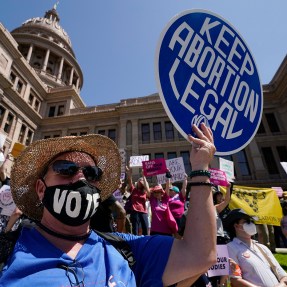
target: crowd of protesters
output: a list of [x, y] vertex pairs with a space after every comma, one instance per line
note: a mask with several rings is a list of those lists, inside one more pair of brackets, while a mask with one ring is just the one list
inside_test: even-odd
[[[276, 260], [272, 253], [276, 253], [276, 248], [287, 247], [287, 196], [285, 192], [280, 200], [283, 216], [281, 220], [281, 226], [272, 226], [264, 224], [256, 224], [256, 219], [248, 215], [241, 209], [228, 209], [231, 198], [233, 183], [227, 183], [226, 189], [224, 193], [216, 186], [212, 186], [212, 192], [216, 225], [214, 234], [217, 238], [217, 244], [227, 245], [230, 258], [230, 275], [208, 277], [208, 273], [197, 274], [196, 282], [193, 277], [171, 286], [185, 287], [222, 286], [227, 286], [229, 279], [232, 287], [248, 286], [253, 287], [259, 286], [274, 287], [287, 286], [287, 275]], [[132, 174], [132, 168], [126, 167], [126, 180], [121, 180], [120, 184], [113, 194], [109, 191], [107, 196], [101, 201], [94, 214], [90, 219], [89, 223], [90, 229], [106, 232], [113, 232], [130, 233], [134, 235], [156, 235], [172, 237], [178, 239], [184, 239], [188, 206], [192, 206], [193, 202], [190, 198], [190, 187], [188, 183], [188, 174], [184, 175], [182, 182], [172, 182], [172, 174], [167, 170], [165, 176], [167, 181], [163, 185], [149, 183], [143, 172], [134, 184]], [[53, 162], [52, 169], [65, 178], [66, 174], [62, 174], [67, 164], [80, 169], [77, 164], [71, 161], [72, 156], [76, 162], [81, 155], [67, 148], [67, 156], [60, 153], [59, 158]], [[0, 229], [2, 233], [17, 229], [22, 212], [18, 206], [9, 218], [2, 216], [2, 229]], [[47, 232], [49, 239], [54, 233], [38, 222], [40, 233]], [[10, 185], [10, 176], [2, 178], [2, 185]], [[69, 241], [74, 235], [62, 237], [60, 233], [55, 236]], [[210, 173], [206, 170], [200, 176], [210, 178]], [[82, 159], [92, 162], [85, 154]], [[48, 189], [45, 182], [46, 176], [40, 178]], [[29, 216], [29, 212], [24, 205], [25, 214]], [[198, 177], [196, 171], [190, 177]], [[102, 140], [97, 138], [95, 136], [95, 141]], [[73, 226], [70, 221], [66, 224]], [[84, 177], [88, 176], [83, 171]], [[47, 203], [48, 199], [42, 198]], [[48, 173], [47, 168], [43, 172]], [[37, 217], [32, 212], [32, 216]], [[257, 271], [256, 266], [260, 266]], [[72, 176], [76, 175], [75, 171]]]

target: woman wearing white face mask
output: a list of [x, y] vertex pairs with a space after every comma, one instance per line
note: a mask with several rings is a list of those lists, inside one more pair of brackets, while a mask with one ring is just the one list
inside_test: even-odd
[[241, 209], [233, 209], [227, 216], [225, 220], [225, 225], [229, 232], [233, 241], [227, 244], [229, 255], [229, 257], [236, 262], [232, 266], [230, 273], [230, 280], [233, 287], [240, 287], [244, 286], [251, 287], [256, 287], [260, 286], [265, 287], [275, 287], [287, 286], [287, 273], [282, 268], [277, 261], [270, 250], [265, 246], [252, 239], [252, 236], [256, 234], [256, 227], [253, 221], [258, 219], [250, 216]]

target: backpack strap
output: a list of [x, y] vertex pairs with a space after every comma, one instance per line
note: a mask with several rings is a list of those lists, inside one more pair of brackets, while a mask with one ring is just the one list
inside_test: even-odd
[[130, 269], [136, 262], [136, 260], [135, 260], [130, 246], [123, 238], [118, 235], [114, 234], [115, 233], [102, 232], [95, 230], [93, 231], [97, 233], [97, 234], [108, 242], [123, 256], [126, 261], [127, 259]]
[[16, 230], [7, 232], [8, 233], [1, 233], [0, 236], [0, 272], [2, 271], [10, 255], [13, 251], [16, 243], [21, 233], [23, 227], [27, 227], [31, 228], [31, 227], [35, 226], [35, 223], [29, 220], [24, 218]]
[[0, 272], [1, 272], [5, 265], [9, 257], [13, 250], [17, 240], [19, 236], [22, 229], [22, 227], [20, 224], [19, 227], [14, 231], [10, 231], [6, 233], [1, 233], [0, 236]]

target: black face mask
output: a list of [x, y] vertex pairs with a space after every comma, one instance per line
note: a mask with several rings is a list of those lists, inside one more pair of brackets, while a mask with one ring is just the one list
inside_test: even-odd
[[[58, 220], [67, 225], [72, 226], [78, 226], [83, 224], [89, 220], [95, 212], [100, 202], [100, 190], [95, 187], [84, 180], [80, 180], [72, 184], [64, 185], [59, 185], [46, 187], [43, 200], [42, 201], [45, 208]], [[44, 184], [46, 185], [45, 181], [43, 180]]]

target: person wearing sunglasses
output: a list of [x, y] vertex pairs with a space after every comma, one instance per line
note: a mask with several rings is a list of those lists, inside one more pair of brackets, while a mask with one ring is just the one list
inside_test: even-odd
[[[191, 179], [191, 196], [192, 204], [189, 210], [184, 240], [177, 240], [172, 237], [159, 235], [151, 236], [140, 236], [118, 233], [131, 248], [136, 263], [130, 268], [127, 261], [111, 244], [90, 229], [90, 219], [96, 211], [100, 202], [105, 200], [117, 189], [120, 182], [121, 160], [119, 151], [114, 141], [102, 135], [91, 134], [83, 136], [71, 136], [45, 139], [33, 142], [17, 157], [11, 173], [11, 190], [15, 204], [27, 216], [35, 221], [35, 226], [23, 227], [12, 252], [0, 275], [0, 287], [10, 287], [47, 286], [51, 287], [68, 286], [127, 286], [131, 287], [150, 286], [169, 286], [190, 278], [194, 281], [216, 261], [215, 236], [209, 236], [215, 233], [215, 220], [212, 201], [211, 186], [207, 173], [203, 172]], [[191, 151], [190, 161], [194, 169], [206, 171], [215, 151], [211, 129], [202, 124], [200, 129], [193, 125], [197, 138], [189, 136], [188, 140], [196, 145]], [[202, 222], [206, 223], [203, 227]]]
[[243, 286], [250, 287], [255, 287], [259, 286], [266, 287], [280, 287], [287, 286], [287, 274], [280, 265], [269, 249], [264, 245], [259, 243], [252, 239], [252, 236], [256, 234], [256, 226], [254, 222], [259, 218], [249, 215], [242, 209], [232, 209], [229, 213], [225, 219], [224, 218], [226, 228], [229, 232], [230, 236], [233, 240], [227, 244], [229, 256], [236, 267], [231, 268], [230, 280], [232, 287], [239, 287]]

